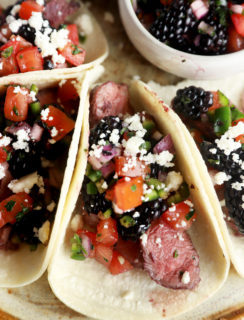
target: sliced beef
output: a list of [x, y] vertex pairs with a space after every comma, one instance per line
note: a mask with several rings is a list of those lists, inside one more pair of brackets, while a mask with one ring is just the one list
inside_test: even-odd
[[142, 237], [141, 244], [143, 252], [144, 264], [144, 269], [147, 270], [152, 279], [162, 286], [175, 289], [192, 289], [196, 287], [200, 281], [199, 257], [189, 237], [186, 232], [178, 232], [171, 228], [166, 224], [158, 220], [157, 220]]
[[127, 85], [123, 84], [118, 84], [110, 81], [103, 84], [94, 88], [91, 93], [90, 100], [90, 122], [92, 127], [103, 118], [109, 116], [116, 116], [121, 113], [125, 114], [127, 112], [129, 103], [129, 94]]
[[49, 20], [50, 25], [54, 28], [58, 28], [61, 24], [63, 24], [68, 16], [74, 13], [78, 10], [80, 6], [79, 2], [72, 0], [69, 2], [66, 0], [51, 0], [46, 4], [44, 12], [44, 18], [48, 20]]

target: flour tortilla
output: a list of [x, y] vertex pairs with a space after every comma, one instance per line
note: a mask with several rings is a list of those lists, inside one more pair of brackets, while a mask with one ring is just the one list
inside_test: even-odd
[[[230, 227], [228, 226], [223, 217], [223, 213], [219, 202], [206, 166], [197, 147], [196, 146], [194, 141], [183, 123], [181, 126], [190, 147], [203, 182], [209, 198], [209, 200], [214, 208], [215, 214], [222, 232], [225, 243], [232, 262], [236, 270], [242, 278], [244, 276], [244, 237], [235, 236]], [[149, 83], [159, 95], [161, 97], [168, 103], [170, 103], [179, 88], [183, 88], [190, 85], [199, 86], [205, 89], [214, 91], [219, 90], [223, 92], [237, 107], [241, 108], [243, 104], [244, 84], [244, 74], [236, 75], [238, 76], [216, 81], [191, 81], [189, 80], [181, 82], [176, 86], [168, 86], [162, 87], [153, 82]]]
[[[181, 130], [180, 119], [171, 110], [164, 106], [162, 102], [158, 100], [156, 96], [144, 83], [136, 81], [130, 87], [130, 102], [135, 111], [140, 111], [144, 110], [154, 116], [160, 130], [165, 134], [171, 134], [177, 154], [178, 166], [188, 184], [195, 186], [191, 191], [191, 196], [198, 214], [197, 220], [191, 228], [190, 236], [200, 257], [200, 270], [201, 282], [196, 290], [174, 290], [161, 287], [152, 280], [145, 271], [137, 269], [115, 276], [111, 275], [105, 267], [91, 258], [81, 262], [70, 259], [70, 240], [72, 233], [70, 226], [71, 214], [66, 214], [63, 221], [62, 230], [57, 241], [56, 251], [50, 264], [48, 277], [51, 288], [56, 296], [69, 307], [88, 316], [101, 319], [132, 320], [162, 319], [163, 316], [170, 317], [186, 312], [213, 295], [223, 284], [227, 277], [229, 269], [229, 260], [214, 213], [198, 173], [184, 135]], [[86, 165], [84, 154], [84, 149], [88, 149], [87, 137], [81, 146], [74, 173], [73, 186], [81, 187]], [[81, 205], [77, 204], [75, 213], [81, 212]]]
[[[35, 71], [26, 73], [22, 73], [10, 75], [4, 77], [0, 77], [0, 89], [5, 85], [14, 82], [19, 82], [26, 77], [38, 78], [44, 75], [49, 74], [50, 79], [55, 75], [60, 77], [72, 75], [78, 77], [80, 73], [84, 71], [94, 67], [100, 64], [105, 60], [108, 55], [108, 44], [105, 36], [101, 28], [95, 19], [85, 5], [81, 3], [81, 7], [78, 12], [74, 14], [67, 19], [71, 24], [76, 23], [79, 32], [83, 31], [82, 25], [84, 25], [83, 21], [84, 15], [86, 19], [90, 21], [91, 25], [88, 29], [89, 33], [86, 38], [85, 42], [80, 44], [86, 51], [86, 55], [85, 60], [83, 64], [77, 67], [39, 71]], [[1, 0], [1, 6], [5, 8], [10, 5], [16, 3], [16, 0]]]
[[[54, 248], [55, 241], [61, 224], [64, 207], [76, 159], [82, 125], [83, 113], [83, 107], [88, 86], [85, 73], [80, 75], [77, 88], [80, 98], [80, 106], [77, 115], [76, 122], [68, 154], [66, 168], [65, 168], [62, 187], [60, 193], [59, 201], [56, 208], [56, 213], [48, 245], [45, 248], [43, 245], [39, 245], [37, 250], [31, 253], [29, 246], [23, 243], [18, 251], [8, 251], [0, 250], [0, 287], [17, 287], [29, 284], [39, 278], [43, 274], [47, 267]], [[57, 76], [51, 79], [46, 75], [46, 79], [43, 77], [35, 79], [33, 76], [28, 82], [24, 81], [18, 83], [18, 84], [30, 86], [31, 84], [35, 84], [40, 90], [48, 87], [57, 86], [59, 82], [63, 80], [63, 78], [58, 78]], [[70, 76], [71, 79], [75, 78]]]

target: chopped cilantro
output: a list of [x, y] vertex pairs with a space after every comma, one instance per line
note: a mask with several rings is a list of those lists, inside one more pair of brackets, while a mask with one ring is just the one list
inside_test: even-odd
[[19, 56], [20, 59], [23, 59], [23, 55], [21, 53]]
[[195, 210], [194, 209], [190, 209], [190, 210], [186, 215], [185, 217], [188, 222], [192, 217], [194, 214]]
[[75, 49], [72, 51], [72, 55], [76, 55], [81, 53], [82, 51], [77, 45], [73, 45], [71, 46]]
[[1, 53], [1, 55], [3, 58], [7, 58], [11, 56], [13, 52], [13, 46], [11, 46], [7, 48]]
[[11, 158], [11, 153], [12, 152], [8, 151], [4, 146], [3, 149], [6, 153], [7, 154], [7, 158], [6, 161], [9, 161]]
[[131, 189], [134, 193], [137, 189], [137, 186], [136, 185], [132, 185], [131, 188]]
[[9, 213], [10, 212], [11, 212], [16, 202], [17, 201], [11, 200], [10, 201], [9, 200], [5, 206], [5, 207]]
[[101, 237], [101, 235], [103, 234], [99, 233], [98, 232], [97, 237]]
[[29, 212], [29, 208], [25, 207], [22, 205], [22, 211], [18, 212], [16, 216], [16, 220], [17, 222], [21, 220], [26, 213]]
[[107, 262], [108, 262], [108, 258], [107, 260], [104, 256], [103, 259]]
[[87, 41], [87, 36], [83, 34], [80, 34], [79, 36], [79, 40], [81, 43], [85, 43], [86, 39]]
[[178, 256], [178, 251], [176, 249], [173, 254], [173, 258], [177, 258]]
[[19, 113], [17, 108], [16, 107], [15, 105], [13, 108], [14, 115], [15, 114], [17, 116], [19, 116]]

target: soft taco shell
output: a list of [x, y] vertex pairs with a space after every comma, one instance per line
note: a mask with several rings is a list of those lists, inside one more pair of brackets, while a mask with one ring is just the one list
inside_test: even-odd
[[[191, 228], [191, 238], [200, 258], [200, 273], [201, 281], [199, 286], [195, 291], [185, 290], [175, 290], [164, 288], [158, 285], [142, 270], [136, 269], [113, 277], [105, 267], [98, 263], [93, 259], [88, 259], [83, 262], [70, 259], [70, 240], [72, 232], [69, 226], [71, 217], [70, 212], [65, 215], [61, 231], [55, 253], [49, 267], [48, 279], [54, 294], [69, 307], [88, 316], [101, 319], [127, 319], [159, 319], [174, 316], [187, 311], [199, 304], [216, 292], [223, 284], [227, 278], [229, 267], [229, 261], [221, 235], [210, 204], [205, 192], [202, 191], [203, 187], [184, 135], [181, 130], [179, 118], [167, 107], [156, 96], [144, 83], [136, 81], [130, 87], [130, 103], [135, 111], [145, 110], [153, 116], [157, 123], [160, 130], [165, 134], [171, 134], [177, 154], [179, 168], [191, 189], [191, 195], [198, 214], [197, 220]], [[84, 153], [88, 148], [88, 137], [84, 137], [83, 143], [80, 148], [70, 192], [72, 195], [72, 189], [80, 188], [84, 175], [86, 164]], [[81, 211], [79, 203], [76, 208], [76, 213]], [[88, 117], [86, 121], [88, 127]]]
[[[84, 73], [79, 79], [77, 88], [80, 98], [80, 106], [77, 114], [75, 127], [73, 133], [66, 164], [64, 164], [64, 173], [62, 186], [59, 199], [57, 206], [55, 218], [50, 236], [49, 242], [47, 246], [39, 245], [37, 250], [31, 253], [29, 246], [21, 243], [20, 249], [16, 251], [8, 251], [0, 250], [0, 287], [16, 287], [26, 285], [38, 279], [47, 268], [51, 255], [54, 248], [55, 242], [60, 226], [64, 209], [65, 202], [72, 176], [77, 154], [80, 135], [82, 126], [83, 114], [83, 108], [88, 85], [85, 75]], [[45, 77], [32, 78], [28, 81], [19, 81], [18, 84], [30, 87], [31, 84], [35, 84], [40, 90], [48, 87], [57, 86], [59, 82], [64, 79], [57, 77]]]
[[[208, 173], [207, 167], [193, 139], [183, 123], [181, 123], [182, 131], [184, 131], [186, 139], [190, 148], [201, 177], [208, 195], [210, 201], [217, 219], [232, 262], [236, 270], [242, 278], [244, 275], [244, 236], [235, 236], [231, 228], [227, 224], [224, 219], [222, 210], [217, 195], [213, 186], [212, 181]], [[213, 91], [220, 90], [239, 108], [243, 111], [244, 85], [244, 74], [241, 74], [234, 77], [216, 81], [184, 81], [175, 86], [169, 86], [161, 87], [154, 83], [152, 83], [154, 88], [163, 99], [169, 104], [175, 95], [177, 90], [184, 87], [192, 85]]]
[[[79, 73], [89, 69], [102, 63], [106, 58], [108, 54], [108, 44], [105, 36], [101, 28], [95, 19], [85, 5], [81, 3], [80, 9], [74, 14], [70, 16], [67, 20], [77, 25], [79, 32], [83, 30], [82, 25], [83, 27], [82, 17], [85, 15], [87, 19], [91, 22], [91, 26], [85, 42], [80, 44], [86, 51], [86, 55], [85, 60], [83, 64], [77, 67], [58, 69], [48, 70], [36, 71], [25, 73], [21, 73], [10, 75], [4, 77], [0, 77], [0, 88], [5, 85], [11, 82], [20, 82], [23, 78], [27, 77], [31, 73], [32, 77], [38, 78], [45, 74], [45, 75], [49, 74], [49, 77], [53, 78], [54, 75], [61, 77], [64, 75], [75, 74], [74, 77], [79, 75]], [[1, 0], [1, 6], [5, 8], [10, 5], [16, 3], [16, 0]]]

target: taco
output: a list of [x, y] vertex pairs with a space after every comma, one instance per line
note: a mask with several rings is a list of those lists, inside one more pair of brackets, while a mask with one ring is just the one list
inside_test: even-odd
[[180, 125], [180, 120], [143, 82], [133, 82], [129, 88], [125, 85], [108, 82], [93, 89], [90, 96], [90, 136], [83, 136], [69, 195], [82, 186], [80, 197], [73, 215], [65, 215], [56, 248], [48, 272], [49, 283], [55, 295], [69, 307], [88, 316], [101, 319], [159, 319], [183, 313], [205, 300], [220, 288], [228, 275], [229, 261], [219, 229], [195, 165]]
[[[243, 214], [243, 182], [244, 168], [242, 163], [244, 158], [243, 149], [243, 139], [244, 129], [243, 124], [244, 114], [241, 109], [241, 103], [243, 96], [243, 75], [239, 75], [233, 79], [227, 79], [223, 81], [211, 82], [183, 82], [175, 87], [162, 89], [161, 94], [165, 93], [168, 100], [172, 100], [172, 106], [182, 118], [195, 139], [195, 143], [187, 131], [185, 133], [197, 164], [211, 202], [215, 210], [216, 215], [233, 264], [240, 276], [244, 277], [244, 270], [243, 265], [244, 261]], [[181, 108], [179, 104], [180, 99], [182, 101]], [[196, 146], [197, 145], [201, 153], [201, 155]], [[191, 91], [192, 96], [188, 95]], [[182, 130], [186, 131], [185, 126]], [[201, 96], [199, 99], [199, 92]]]
[[[1, 5], [5, 7], [0, 10], [0, 77], [9, 76], [7, 81], [16, 80], [16, 74], [13, 78], [12, 74], [55, 70], [59, 74], [75, 72], [79, 72], [103, 61], [107, 54], [107, 42], [100, 28], [83, 4], [75, 0], [70, 1], [66, 0], [21, 0], [12, 5], [13, 1], [4, 1]], [[95, 36], [96, 38], [96, 51], [93, 50]], [[21, 79], [24, 75], [17, 75]]]
[[34, 79], [28, 84], [11, 84], [5, 88], [5, 92], [1, 92], [1, 101], [3, 106], [1, 110], [0, 161], [1, 178], [0, 187], [0, 287], [15, 287], [28, 284], [39, 278], [47, 267], [55, 242], [62, 218], [63, 210], [75, 163], [83, 117], [82, 98], [87, 89], [88, 84], [85, 78], [75, 79], [71, 78], [65, 80], [49, 79], [44, 80]]

